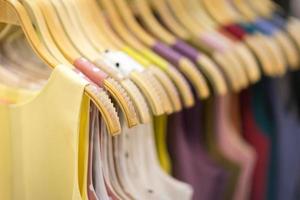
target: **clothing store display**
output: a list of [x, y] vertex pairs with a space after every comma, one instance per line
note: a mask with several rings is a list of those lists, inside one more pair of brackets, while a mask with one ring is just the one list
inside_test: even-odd
[[0, 200], [211, 200], [298, 200], [300, 196], [300, 135], [299, 71], [300, 65], [300, 21], [287, 12], [288, 3], [279, 5], [269, 0], [71, 0], [0, 0]]

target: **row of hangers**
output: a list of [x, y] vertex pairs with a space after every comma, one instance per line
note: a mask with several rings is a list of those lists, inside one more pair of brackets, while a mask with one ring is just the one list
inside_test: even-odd
[[193, 106], [195, 101], [192, 90], [187, 81], [192, 85], [198, 98], [204, 99], [213, 94], [222, 95], [230, 91], [237, 92], [258, 81], [262, 74], [270, 76], [280, 76], [288, 70], [286, 66], [292, 71], [299, 67], [298, 48], [300, 44], [300, 39], [297, 33], [300, 26], [298, 20], [289, 17], [288, 25], [285, 31], [281, 30], [271, 35], [266, 35], [258, 33], [248, 35], [241, 41], [235, 39], [220, 29], [234, 23], [253, 22], [262, 17], [269, 18], [275, 10], [280, 9], [274, 3], [268, 0], [233, 0], [229, 1], [221, 0], [74, 0], [0, 0], [0, 22], [6, 23], [0, 26], [0, 39], [8, 35], [11, 40], [20, 36], [13, 34], [13, 24], [21, 27], [29, 44], [38, 56], [49, 66], [53, 68], [61, 64], [69, 66], [82, 76], [90, 81], [90, 85], [85, 88], [85, 92], [95, 104], [101, 113], [110, 133], [114, 135], [120, 133], [121, 127], [115, 105], [121, 109], [125, 117], [128, 127], [132, 127], [140, 123], [145, 123], [151, 121], [151, 114], [156, 116], [177, 112], [184, 108]]

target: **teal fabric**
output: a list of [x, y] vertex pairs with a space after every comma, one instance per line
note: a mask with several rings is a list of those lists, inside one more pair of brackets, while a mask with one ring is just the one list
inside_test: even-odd
[[272, 109], [270, 106], [270, 100], [267, 93], [268, 87], [268, 82], [267, 78], [262, 78], [264, 79], [252, 87], [251, 91], [252, 95], [252, 100], [254, 111], [253, 109], [254, 116], [258, 126], [260, 127], [262, 131], [270, 140], [271, 147], [270, 152], [270, 160], [268, 173], [268, 177], [267, 198], [268, 200], [272, 200], [276, 199], [277, 183], [278, 179], [277, 174], [277, 151], [276, 153], [277, 141], [276, 132], [274, 122], [272, 118]]
[[249, 23], [240, 23], [239, 25], [249, 34], [253, 34], [257, 32], [257, 30], [255, 26], [253, 24]]

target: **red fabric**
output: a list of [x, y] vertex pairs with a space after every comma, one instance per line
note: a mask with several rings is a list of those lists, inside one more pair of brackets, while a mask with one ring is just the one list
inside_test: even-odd
[[241, 113], [242, 119], [243, 135], [246, 141], [255, 149], [257, 156], [257, 161], [254, 169], [251, 190], [251, 195], [250, 200], [262, 200], [266, 199], [267, 185], [268, 171], [267, 173], [270, 151], [270, 142], [266, 135], [260, 130], [255, 121], [254, 116], [251, 109], [251, 98], [249, 93], [250, 92], [246, 91], [241, 94]]
[[221, 29], [221, 33], [222, 31], [223, 30], [229, 33], [235, 37], [235, 38], [239, 40], [243, 40], [246, 35], [247, 34], [243, 28], [236, 24], [229, 24], [231, 25], [222, 26]]

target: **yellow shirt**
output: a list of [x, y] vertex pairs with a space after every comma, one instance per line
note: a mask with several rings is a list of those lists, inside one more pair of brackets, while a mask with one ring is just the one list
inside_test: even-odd
[[7, 88], [0, 87], [0, 99], [8, 99], [17, 102], [9, 105], [0, 104], [0, 200], [80, 200], [81, 198], [78, 181], [78, 151], [80, 130], [88, 120], [84, 120], [81, 113], [85, 113], [88, 108], [88, 101], [83, 101], [84, 93], [84, 88], [88, 83], [75, 74], [72, 70], [64, 66], [57, 66], [54, 70], [48, 82], [41, 91], [33, 95], [24, 94], [20, 91], [13, 92]]

